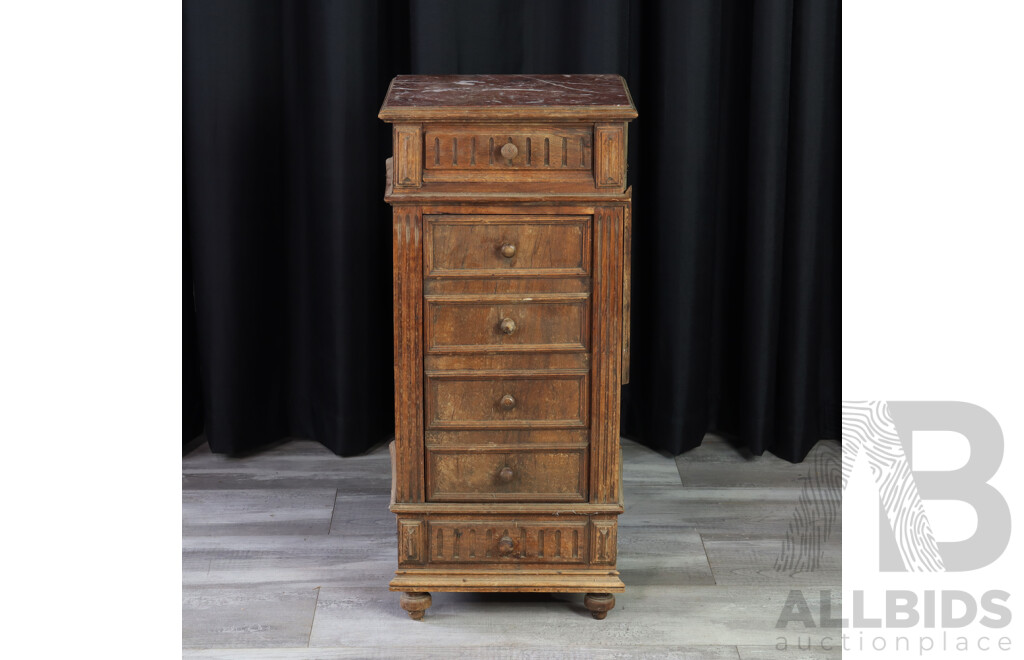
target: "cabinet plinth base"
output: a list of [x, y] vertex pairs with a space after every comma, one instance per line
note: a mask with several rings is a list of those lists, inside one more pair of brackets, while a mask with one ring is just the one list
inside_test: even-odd
[[433, 600], [427, 590], [445, 592], [517, 592], [540, 593], [585, 593], [584, 605], [595, 620], [603, 620], [615, 604], [615, 599], [611, 592], [624, 592], [624, 585], [617, 575], [617, 571], [579, 571], [572, 574], [556, 571], [516, 571], [513, 575], [506, 572], [460, 572], [454, 571], [442, 573], [426, 570], [399, 570], [389, 586], [390, 591], [402, 591], [400, 603], [413, 619], [420, 621]]
[[397, 571], [389, 586], [390, 591], [415, 592], [522, 592], [545, 593], [598, 593], [623, 592], [625, 588], [616, 571], [586, 570], [543, 570], [531, 571], [518, 568], [512, 571], [466, 571], [456, 570], [441, 572], [437, 569], [406, 569]]

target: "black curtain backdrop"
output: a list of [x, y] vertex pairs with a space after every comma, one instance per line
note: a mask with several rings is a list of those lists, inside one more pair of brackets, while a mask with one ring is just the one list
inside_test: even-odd
[[373, 0], [318, 1], [186, 0], [184, 7], [184, 440], [204, 431], [214, 452], [243, 453], [288, 436], [313, 438], [341, 455], [357, 454], [393, 434], [390, 211], [383, 202], [384, 160], [390, 153], [390, 128], [375, 117], [392, 76], [409, 73], [619, 73], [626, 77], [640, 115], [629, 130], [630, 182], [634, 190], [632, 381], [623, 392], [623, 435], [674, 455], [698, 445], [707, 431], [731, 436], [757, 455], [765, 451], [799, 462], [819, 438], [838, 437], [840, 361], [840, 6], [838, 1], [600, 0], [377, 2]]

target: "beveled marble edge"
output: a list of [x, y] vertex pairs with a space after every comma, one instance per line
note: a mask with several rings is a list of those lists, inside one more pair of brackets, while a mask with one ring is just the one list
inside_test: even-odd
[[382, 107], [378, 115], [380, 119], [392, 123], [406, 121], [481, 119], [491, 120], [508, 119], [537, 121], [538, 120], [569, 120], [590, 121], [613, 120], [630, 120], [639, 116], [633, 106], [577, 106], [559, 105], [540, 106], [508, 105], [506, 106], [430, 106], [408, 107]]

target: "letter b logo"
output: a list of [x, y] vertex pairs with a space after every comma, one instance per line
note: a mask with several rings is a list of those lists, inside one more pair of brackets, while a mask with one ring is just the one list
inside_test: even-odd
[[[880, 495], [880, 570], [885, 571], [968, 571], [984, 567], [997, 559], [1008, 545], [1011, 525], [1010, 511], [1004, 497], [987, 482], [997, 471], [1003, 457], [1003, 434], [996, 419], [982, 407], [962, 402], [845, 402], [843, 408], [843, 474], [844, 488], [859, 452], [865, 453]], [[961, 434], [969, 442], [970, 456], [964, 467], [949, 471], [912, 471], [912, 434], [916, 431], [949, 431]], [[957, 500], [969, 504], [977, 514], [978, 525], [973, 537], [957, 542], [936, 542], [922, 502], [926, 500]]]

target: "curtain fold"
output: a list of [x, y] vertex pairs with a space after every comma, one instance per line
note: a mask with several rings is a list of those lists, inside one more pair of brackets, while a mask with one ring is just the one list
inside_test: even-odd
[[839, 436], [839, 2], [762, 2], [579, 0], [373, 2], [186, 0], [184, 7], [184, 124], [185, 242], [184, 323], [185, 440], [202, 427], [214, 452], [243, 453], [285, 437], [313, 437], [341, 455], [359, 453], [393, 433], [390, 216], [383, 197], [383, 161], [390, 153], [390, 130], [375, 117], [391, 77], [404, 73], [619, 73], [626, 77], [641, 116], [630, 127], [630, 181], [634, 189], [632, 381], [623, 392], [623, 435], [672, 454], [697, 446], [707, 431], [729, 435], [758, 455], [766, 450], [799, 462], [819, 438]]

